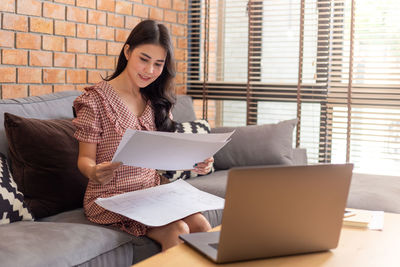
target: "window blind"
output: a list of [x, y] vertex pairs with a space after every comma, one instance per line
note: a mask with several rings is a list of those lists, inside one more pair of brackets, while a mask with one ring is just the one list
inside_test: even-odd
[[400, 2], [393, 0], [374, 1], [370, 0], [282, 0], [278, 1], [244, 0], [219, 1], [215, 0], [191, 0], [189, 4], [189, 56], [187, 93], [194, 98], [202, 117], [207, 119], [215, 126], [233, 126], [271, 123], [286, 119], [298, 118], [294, 142], [295, 146], [307, 148], [309, 162], [353, 162], [357, 172], [397, 174], [400, 169], [400, 18]]

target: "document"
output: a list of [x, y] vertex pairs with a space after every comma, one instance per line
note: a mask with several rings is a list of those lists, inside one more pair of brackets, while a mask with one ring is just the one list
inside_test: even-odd
[[178, 180], [174, 182], [146, 189], [126, 193], [107, 198], [99, 198], [94, 202], [106, 209], [147, 225], [154, 227], [165, 225], [169, 223], [183, 218], [195, 213], [208, 210], [220, 209], [224, 208], [224, 199], [200, 190], [191, 185], [183, 180]]
[[384, 213], [383, 211], [379, 211], [363, 210], [346, 208], [346, 210], [350, 212], [352, 216], [346, 216], [343, 220], [343, 225], [348, 226], [364, 228], [367, 228], [371, 230], [381, 230], [383, 229], [384, 219]]
[[178, 133], [151, 131], [140, 131], [127, 129], [122, 139], [112, 160], [121, 162], [125, 165], [147, 168], [165, 170], [188, 170], [193, 169], [195, 163], [203, 162], [206, 159], [211, 157], [226, 144], [228, 143], [233, 132], [226, 133], [204, 134]]

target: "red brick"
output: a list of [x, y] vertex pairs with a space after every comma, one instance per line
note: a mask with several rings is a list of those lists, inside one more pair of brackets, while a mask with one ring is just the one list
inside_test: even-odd
[[2, 52], [2, 64], [19, 65], [27, 65], [27, 51], [22, 50], [8, 49], [3, 49]]
[[86, 90], [83, 90], [91, 85], [88, 84], [78, 84], [75, 86], [75, 90], [84, 92]]
[[52, 61], [53, 57], [52, 56], [52, 52], [38, 51], [30, 51], [30, 66], [52, 66]]
[[66, 4], [73, 5], [75, 5], [75, 0], [54, 0], [54, 2]]
[[185, 62], [177, 62], [177, 72], [186, 72], [187, 70], [187, 63]]
[[185, 24], [186, 26], [187, 22], [187, 13], [178, 13], [178, 23], [183, 24]]
[[77, 37], [86, 38], [96, 38], [96, 26], [94, 25], [78, 24], [77, 27]]
[[119, 14], [130, 15], [132, 14], [132, 4], [127, 2], [119, 1], [117, 1], [116, 4], [115, 8], [115, 12]]
[[106, 43], [105, 41], [89, 40], [88, 41], [88, 53], [91, 54], [106, 54]]
[[186, 11], [187, 7], [186, 6], [186, 0], [173, 0], [173, 9], [177, 11]]
[[184, 74], [182, 73], [177, 73], [175, 79], [176, 84], [180, 84], [184, 83]]
[[41, 1], [37, 0], [18, 0], [17, 3], [17, 13], [20, 14], [37, 16], [41, 16], [42, 9], [41, 6]]
[[97, 69], [108, 69], [113, 70], [115, 67], [115, 57], [113, 56], [97, 56]]
[[14, 67], [0, 67], [0, 83], [5, 83], [9, 82], [14, 83], [16, 82], [16, 68]]
[[19, 68], [17, 69], [18, 77], [18, 83], [41, 83], [42, 81], [42, 70], [39, 68]]
[[3, 47], [14, 47], [15, 42], [14, 41], [14, 32], [8, 31], [6, 31], [0, 30], [0, 46]]
[[184, 85], [178, 85], [174, 88], [176, 88], [176, 94], [186, 94], [186, 86]]
[[54, 53], [54, 66], [57, 67], [71, 67], [71, 68], [75, 67], [75, 54], [69, 53]]
[[185, 60], [186, 58], [186, 49], [175, 49], [175, 59], [178, 60]]
[[43, 69], [43, 83], [65, 83], [65, 70], [61, 69]]
[[107, 45], [107, 55], [115, 55], [119, 56], [124, 43], [112, 42], [108, 42]]
[[53, 20], [49, 19], [40, 18], [36, 17], [30, 17], [30, 31], [32, 32], [45, 33], [49, 34], [53, 34]]
[[37, 35], [29, 33], [17, 33], [16, 38], [16, 48], [36, 49], [40, 49], [41, 47], [41, 39], [40, 35]]
[[93, 10], [89, 10], [88, 13], [88, 22], [89, 24], [106, 25], [106, 22], [107, 16], [105, 12]]
[[55, 23], [55, 34], [58, 35], [71, 36], [75, 36], [76, 32], [76, 24], [72, 22], [60, 21], [56, 20]]
[[102, 81], [102, 76], [104, 79], [107, 75], [106, 71], [90, 70], [88, 72], [88, 83], [95, 84], [93, 83], [97, 83], [101, 81]]
[[96, 7], [96, 0], [76, 0], [76, 6], [83, 7], [85, 7], [95, 9]]
[[157, 6], [157, 0], [143, 0], [143, 4], [155, 6]]
[[43, 16], [46, 17], [57, 19], [65, 20], [65, 6], [63, 5], [55, 4], [47, 2], [44, 2], [43, 5]]
[[133, 12], [134, 16], [137, 16], [143, 18], [148, 18], [149, 12], [149, 7], [137, 4], [135, 4], [133, 8]]
[[87, 11], [84, 9], [79, 8], [71, 6], [67, 6], [67, 20], [72, 21], [84, 23], [86, 23], [86, 17]]
[[67, 52], [82, 53], [86, 53], [87, 49], [87, 41], [82, 39], [68, 38], [67, 39]]
[[97, 0], [97, 9], [100, 10], [108, 11], [113, 12], [115, 11], [115, 1], [113, 0]]
[[18, 15], [7, 13], [3, 13], [3, 29], [6, 29], [18, 31], [22, 31], [27, 32], [28, 30], [28, 21], [27, 16]]
[[96, 67], [96, 58], [94, 55], [78, 54], [77, 55], [77, 68], [84, 68], [95, 69]]
[[149, 18], [155, 20], [162, 21], [163, 19], [163, 10], [159, 8], [150, 8], [150, 13]]
[[166, 9], [170, 9], [172, 7], [171, 0], [162, 0], [158, 1], [158, 6], [161, 8]]
[[97, 39], [108, 40], [113, 41], [114, 39], [114, 29], [112, 28], [100, 26], [98, 26], [97, 29]]
[[108, 13], [107, 16], [107, 25], [112, 27], [116, 27], [123, 28], [124, 26], [124, 17], [120, 15], [116, 15], [111, 13]]
[[179, 25], [172, 25], [172, 34], [176, 36], [185, 36], [185, 26]]
[[178, 38], [177, 42], [178, 42], [177, 46], [178, 48], [187, 49], [187, 39], [185, 38]]
[[116, 33], [115, 40], [118, 42], [124, 42], [124, 44], [127, 39], [131, 31], [130, 30], [126, 30], [116, 29]]
[[27, 97], [28, 96], [27, 91], [28, 93], [27, 86], [28, 85], [13, 85], [3, 84], [2, 87], [2, 99], [17, 98], [23, 97]]
[[15, 0], [3, 0], [0, 2], [2, 2], [0, 6], [0, 11], [13, 12], [15, 12]]
[[49, 36], [45, 35], [44, 34], [42, 43], [43, 47], [43, 50], [62, 51], [64, 51], [65, 45], [65, 41], [64, 37], [53, 36]]
[[175, 23], [177, 20], [177, 12], [174, 11], [164, 10], [164, 21]]
[[58, 92], [67, 91], [75, 90], [75, 85], [62, 85], [58, 84], [53, 86], [54, 88], [54, 92]]
[[38, 96], [46, 94], [48, 94], [52, 93], [53, 90], [51, 85], [30, 85], [29, 88], [29, 95], [32, 96]]
[[86, 70], [67, 70], [67, 83], [86, 83]]
[[130, 30], [131, 30], [141, 21], [140, 18], [135, 17], [131, 16], [126, 16], [125, 19], [125, 28], [129, 29]]

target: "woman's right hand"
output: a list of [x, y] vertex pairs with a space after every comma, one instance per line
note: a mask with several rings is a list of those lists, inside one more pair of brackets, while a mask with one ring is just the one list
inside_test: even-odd
[[114, 176], [114, 174], [115, 170], [121, 166], [123, 164], [120, 162], [102, 162], [92, 167], [89, 176], [88, 174], [88, 178], [102, 185], [104, 185], [110, 182]]

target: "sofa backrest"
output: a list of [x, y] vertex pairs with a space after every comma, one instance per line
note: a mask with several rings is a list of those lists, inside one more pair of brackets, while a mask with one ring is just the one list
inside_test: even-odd
[[[6, 155], [8, 154], [8, 146], [4, 126], [4, 113], [7, 112], [19, 116], [28, 118], [47, 119], [74, 118], [73, 117], [72, 107], [74, 99], [82, 93], [81, 91], [64, 91], [45, 95], [11, 99], [0, 100], [0, 152]], [[194, 111], [191, 97], [186, 95], [177, 95], [177, 102], [172, 111], [175, 120], [179, 122], [192, 121], [196, 119]]]

